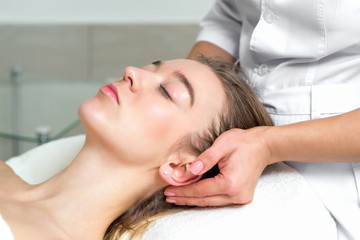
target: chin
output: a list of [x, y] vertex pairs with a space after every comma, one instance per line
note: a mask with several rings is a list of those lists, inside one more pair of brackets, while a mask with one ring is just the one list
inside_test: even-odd
[[101, 103], [96, 98], [92, 98], [83, 102], [78, 109], [78, 115], [86, 134], [88, 134], [90, 130], [91, 131], [95, 131], [100, 128], [105, 123], [101, 123], [104, 119]]
[[93, 100], [94, 99], [90, 99], [85, 101], [79, 106], [78, 111], [78, 115], [80, 120], [84, 125], [84, 121], [88, 118], [89, 118], [91, 109], [91, 103]]

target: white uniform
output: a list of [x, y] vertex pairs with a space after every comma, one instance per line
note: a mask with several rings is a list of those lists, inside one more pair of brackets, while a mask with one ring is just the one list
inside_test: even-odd
[[[274, 120], [275, 124], [280, 125], [341, 114], [360, 107], [360, 0], [339, 1], [335, 0], [303, 0], [299, 1], [289, 0], [285, 1], [265, 0], [217, 0], [208, 14], [201, 23], [201, 30], [197, 40], [210, 42], [224, 49], [238, 60], [249, 77], [248, 81]], [[311, 184], [337, 223], [339, 239], [360, 239], [360, 167], [359, 163], [302, 163], [288, 162], [291, 166], [295, 167]]]

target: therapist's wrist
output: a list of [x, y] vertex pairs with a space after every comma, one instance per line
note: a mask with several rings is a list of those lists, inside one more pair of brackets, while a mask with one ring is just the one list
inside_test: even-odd
[[264, 132], [263, 134], [265, 141], [267, 149], [268, 148], [269, 154], [268, 165], [283, 161], [285, 160], [282, 153], [284, 148], [281, 137], [280, 138], [282, 129], [280, 127], [274, 126], [270, 126], [272, 127], [268, 127], [264, 128]]

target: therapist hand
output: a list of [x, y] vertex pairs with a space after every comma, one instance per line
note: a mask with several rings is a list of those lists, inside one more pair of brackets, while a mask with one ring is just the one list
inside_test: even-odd
[[210, 169], [217, 163], [220, 171], [218, 175], [213, 178], [205, 179], [195, 183], [186, 186], [178, 187], [173, 186], [167, 187], [164, 193], [167, 197], [166, 201], [180, 205], [211, 206], [222, 206], [234, 204], [243, 204], [250, 203], [253, 198], [255, 188], [259, 178], [264, 169], [270, 162], [271, 153], [265, 137], [269, 127], [257, 127], [248, 130], [232, 129], [221, 134], [215, 141], [212, 146], [200, 155], [193, 163], [190, 168], [193, 173], [197, 175], [203, 174]]

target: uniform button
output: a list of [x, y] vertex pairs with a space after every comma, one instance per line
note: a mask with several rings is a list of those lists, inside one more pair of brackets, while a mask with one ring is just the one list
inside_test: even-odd
[[268, 70], [268, 65], [266, 64], [261, 64], [258, 69], [258, 72], [259, 76], [263, 76], [268, 73], [269, 69]]
[[270, 10], [265, 10], [264, 14], [263, 15], [264, 20], [268, 23], [270, 24], [273, 23], [274, 19], [274, 15], [272, 11]]

